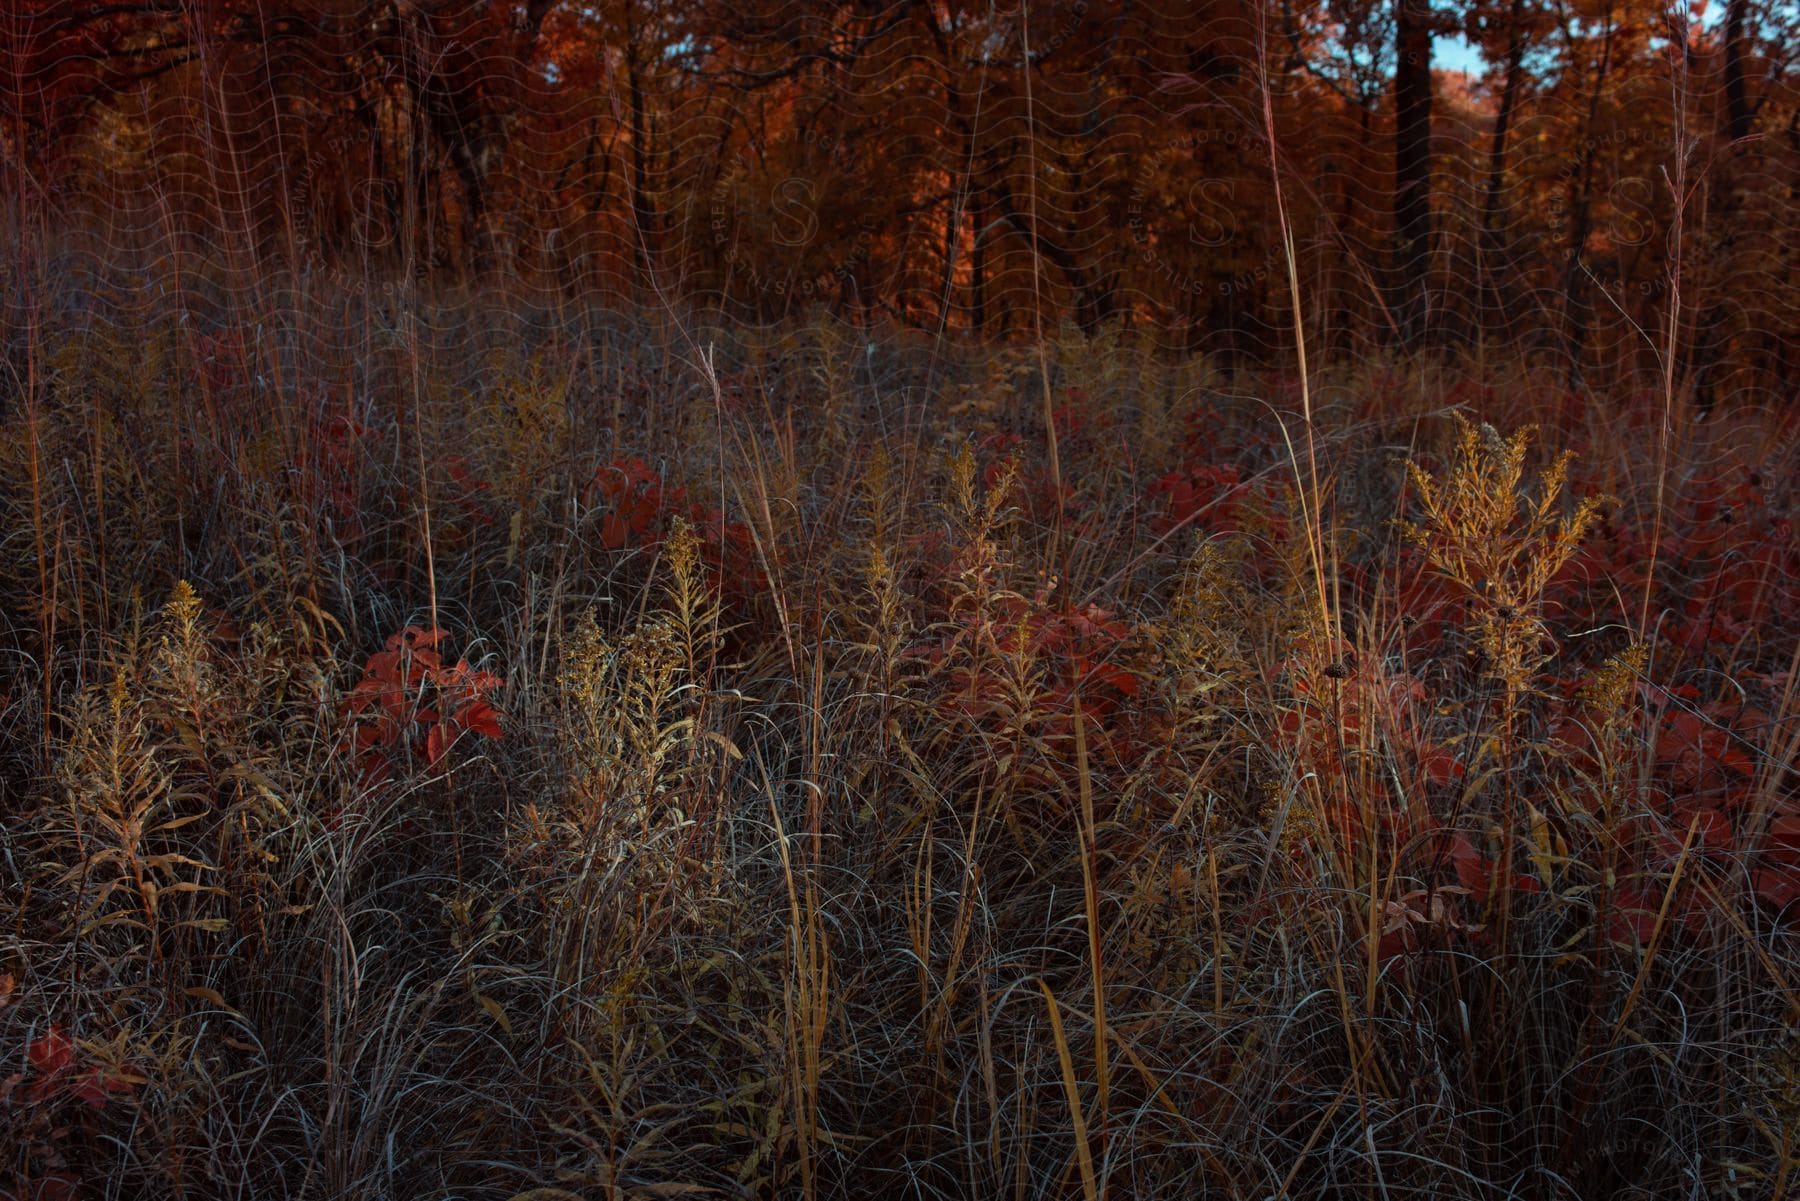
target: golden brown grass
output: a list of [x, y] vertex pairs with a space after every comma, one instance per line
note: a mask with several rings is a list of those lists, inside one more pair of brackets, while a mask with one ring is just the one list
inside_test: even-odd
[[[351, 296], [290, 296], [263, 311], [139, 309], [128, 338], [72, 301], [7, 335], [39, 367], [5, 417], [0, 865], [8, 899], [0, 945], [0, 1188], [22, 1196], [982, 1197], [1783, 1195], [1796, 1173], [1795, 938], [1779, 905], [1796, 864], [1793, 525], [1800, 468], [1791, 418], [1746, 412], [1676, 428], [1663, 481], [1646, 418], [1623, 391], [1570, 405], [1525, 371], [1487, 395], [1440, 372], [1318, 371], [1310, 394], [1316, 466], [1298, 474], [1271, 415], [1290, 403], [1276, 379], [1163, 360], [1132, 338], [1066, 339], [1034, 356], [978, 346], [924, 349], [830, 326], [716, 338], [702, 363], [652, 323], [582, 311], [535, 319], [493, 298], [441, 296], [411, 325]], [[502, 737], [454, 729], [415, 703], [370, 773], [344, 700], [388, 637], [410, 624], [440, 627], [442, 659], [499, 675]], [[1672, 542], [1643, 554], [1656, 502]]]

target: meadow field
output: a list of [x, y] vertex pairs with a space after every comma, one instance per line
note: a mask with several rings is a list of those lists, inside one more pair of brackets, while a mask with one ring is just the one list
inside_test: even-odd
[[1789, 0], [8, 0], [0, 6], [0, 1201], [1793, 1201], [1800, 1181], [1800, 6]]
[[0, 934], [0, 1182], [17, 1197], [1775, 1197], [1790, 1191], [1800, 1150], [1799, 909], [1800, 410], [1737, 405], [1702, 415], [1653, 376], [1596, 393], [1519, 358], [1390, 359], [1296, 374], [1224, 367], [1115, 328], [1008, 345], [816, 319], [767, 330], [670, 312], [538, 307], [476, 289], [270, 290], [261, 311], [215, 303], [197, 278], [43, 276], [61, 283], [10, 309], [15, 383], [0, 440], [4, 934]]

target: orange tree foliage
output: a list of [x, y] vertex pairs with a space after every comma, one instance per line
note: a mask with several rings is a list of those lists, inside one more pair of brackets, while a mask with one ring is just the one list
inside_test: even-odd
[[[1792, 11], [1730, 0], [1722, 14], [1670, 12], [1645, 0], [1466, 0], [1404, 11], [1394, 0], [1194, 0], [1150, 7], [1094, 0], [997, 7], [953, 2], [827, 8], [783, 1], [558, 0], [20, 0], [0, 22], [0, 144], [21, 214], [99, 231], [116, 253], [129, 234], [306, 271], [504, 273], [563, 294], [679, 298], [770, 321], [822, 304], [843, 315], [1003, 333], [1068, 318], [1085, 328], [1148, 321], [1199, 347], [1260, 360], [1290, 337], [1287, 267], [1263, 122], [1265, 87], [1310, 328], [1327, 348], [1498, 335], [1558, 348], [1577, 371], [1608, 354], [1647, 363], [1641, 330], [1663, 330], [1678, 249], [1685, 325], [1677, 331], [1679, 365], [1710, 393], [1784, 379], [1794, 357], [1796, 228], [1790, 206], [1800, 173]], [[1457, 32], [1479, 53], [1477, 75], [1434, 71], [1428, 146], [1395, 124], [1396, 96], [1419, 82], [1397, 70]]]

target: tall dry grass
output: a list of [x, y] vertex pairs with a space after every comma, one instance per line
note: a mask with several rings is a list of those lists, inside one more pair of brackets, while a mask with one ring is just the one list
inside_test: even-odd
[[500, 294], [230, 288], [128, 273], [47, 287], [6, 334], [16, 364], [0, 445], [5, 921], [0, 950], [0, 1185], [16, 1196], [1776, 1197], [1791, 1188], [1798, 1122], [1792, 901], [1800, 896], [1795, 513], [1800, 447], [1793, 415], [1733, 411], [1699, 422], [1629, 388], [1579, 396], [1523, 367], [1315, 366], [1303, 473], [1279, 431], [1300, 403], [1289, 380], [1168, 360], [1124, 331], [1028, 350], [914, 343], [822, 322], [782, 332], [700, 331], [662, 316], [540, 311]]

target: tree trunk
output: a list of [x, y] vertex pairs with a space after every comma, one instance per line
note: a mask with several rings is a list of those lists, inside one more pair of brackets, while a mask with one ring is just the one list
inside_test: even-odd
[[984, 194], [976, 199], [971, 284], [972, 326], [978, 331], [985, 329], [987, 322], [987, 284], [989, 243], [988, 228], [992, 218]]
[[[1744, 65], [1748, 0], [1729, 0], [1725, 22], [1724, 61], [1725, 123], [1721, 131], [1727, 144], [1719, 160], [1716, 200], [1709, 215], [1722, 231], [1717, 258], [1728, 279], [1732, 272], [1740, 198], [1738, 166], [1746, 141], [1753, 132], [1754, 112], [1750, 103]], [[1724, 345], [1730, 337], [1727, 309], [1717, 291], [1721, 281], [1713, 280], [1714, 298], [1703, 311], [1696, 329], [1691, 381], [1696, 405], [1702, 416], [1710, 415], [1717, 402], [1718, 380]]]
[[1394, 315], [1403, 347], [1415, 347], [1424, 336], [1427, 317], [1427, 288], [1431, 243], [1431, 201], [1432, 32], [1429, 0], [1396, 0], [1395, 21], [1396, 61], [1394, 83], [1395, 119], [1394, 166]]
[[1581, 139], [1584, 148], [1579, 169], [1572, 181], [1569, 199], [1570, 231], [1563, 280], [1563, 314], [1566, 351], [1569, 357], [1568, 376], [1571, 382], [1579, 381], [1588, 325], [1586, 289], [1583, 284], [1584, 262], [1592, 221], [1593, 180], [1597, 151], [1594, 136], [1602, 96], [1609, 73], [1617, 26], [1610, 7], [1605, 14], [1604, 40], [1592, 87]]
[[1748, 0], [1728, 0], [1724, 50], [1724, 82], [1727, 105], [1726, 137], [1734, 143], [1749, 137], [1752, 131], [1753, 110], [1749, 102], [1745, 72], [1745, 28], [1748, 17]]
[[1108, 287], [1096, 283], [1074, 254], [1059, 241], [1046, 235], [1040, 225], [1034, 225], [1020, 206], [1010, 186], [1002, 181], [999, 187], [1000, 218], [1018, 235], [1025, 239], [1039, 258], [1047, 260], [1056, 267], [1075, 293], [1077, 322], [1084, 332], [1092, 333], [1112, 318], [1116, 308], [1116, 298]]
[[627, 52], [627, 75], [632, 164], [631, 201], [634, 239], [633, 254], [637, 266], [640, 285], [648, 284], [655, 240], [656, 216], [649, 194], [646, 104], [638, 49], [634, 38]]
[[1509, 13], [1503, 90], [1493, 132], [1489, 158], [1480, 243], [1483, 256], [1483, 266], [1496, 317], [1503, 305], [1499, 287], [1500, 260], [1503, 250], [1499, 223], [1502, 191], [1509, 145], [1508, 141], [1523, 85], [1523, 60], [1525, 44], [1522, 28], [1524, 0], [1512, 0]]

